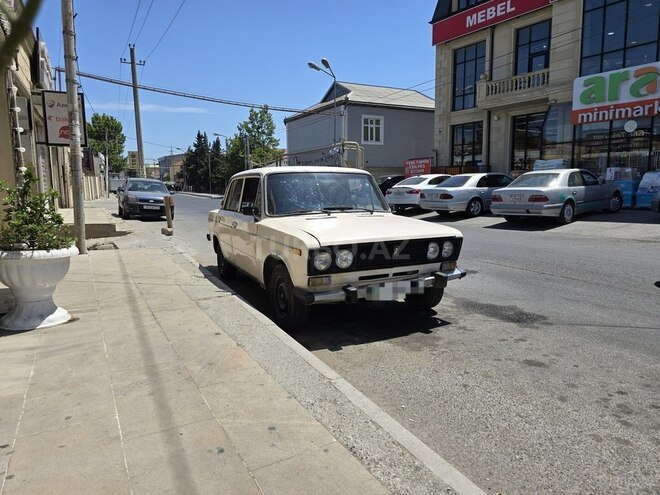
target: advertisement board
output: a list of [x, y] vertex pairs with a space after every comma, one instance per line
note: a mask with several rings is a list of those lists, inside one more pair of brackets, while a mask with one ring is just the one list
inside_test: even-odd
[[660, 76], [660, 61], [647, 64], [576, 78], [573, 87], [572, 120], [575, 125], [615, 120], [627, 120], [660, 114], [660, 94], [658, 80]]
[[535, 10], [551, 5], [554, 0], [491, 0], [477, 5], [433, 24], [432, 29], [432, 44], [436, 45], [502, 22]]
[[[45, 131], [45, 143], [39, 143], [54, 146], [70, 146], [69, 121], [67, 97], [67, 92], [46, 91], [42, 91], [43, 106], [46, 122]], [[78, 93], [81, 141], [81, 147], [87, 147], [87, 141], [83, 95]]]
[[431, 158], [416, 158], [414, 159], [406, 160], [404, 163], [405, 176], [410, 177], [425, 174], [429, 174], [431, 171]]

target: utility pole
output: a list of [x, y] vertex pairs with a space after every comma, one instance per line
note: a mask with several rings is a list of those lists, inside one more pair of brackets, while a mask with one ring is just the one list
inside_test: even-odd
[[106, 196], [108, 198], [110, 197], [109, 182], [109, 159], [108, 154], [109, 156], [108, 143], [108, 133], [107, 128], [104, 129], [105, 135], [105, 170]]
[[65, 62], [68, 118], [70, 143], [70, 157], [73, 175], [73, 192], [74, 228], [77, 239], [76, 243], [80, 254], [87, 254], [83, 194], [82, 152], [81, 147], [80, 113], [78, 99], [78, 88], [76, 68], [77, 58], [76, 54], [73, 6], [73, 0], [62, 0], [61, 5], [63, 25], [63, 34], [65, 54]]
[[[136, 65], [145, 66], [145, 61], [140, 61], [136, 63], [135, 58], [135, 45], [129, 45], [130, 51], [130, 61], [132, 76], [132, 81], [134, 104], [134, 109], [136, 128], [136, 133], [138, 152], [138, 164], [139, 174], [142, 178], [146, 176], [142, 136], [139, 104], [138, 91], [138, 85]], [[121, 59], [121, 63], [129, 63], [125, 59]]]

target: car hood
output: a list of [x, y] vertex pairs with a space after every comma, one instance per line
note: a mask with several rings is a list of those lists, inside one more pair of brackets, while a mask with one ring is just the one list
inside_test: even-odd
[[461, 232], [456, 229], [440, 224], [398, 216], [388, 213], [338, 213], [330, 215], [312, 215], [272, 218], [264, 219], [262, 222], [284, 232], [289, 232], [293, 235], [293, 230], [298, 230], [313, 236], [321, 246], [407, 239], [417, 239], [435, 237], [462, 237]]

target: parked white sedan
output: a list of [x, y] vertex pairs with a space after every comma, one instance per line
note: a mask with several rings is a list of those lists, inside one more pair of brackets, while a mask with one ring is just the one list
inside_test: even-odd
[[507, 221], [516, 221], [522, 216], [555, 217], [560, 224], [567, 224], [573, 221], [574, 215], [589, 211], [600, 210], [616, 212], [621, 209], [623, 198], [621, 187], [612, 183], [601, 181], [589, 171], [580, 169], [561, 169], [528, 172], [518, 177], [507, 187], [493, 192], [491, 208], [492, 214], [504, 216]]
[[512, 180], [508, 175], [497, 173], [468, 173], [453, 176], [447, 179], [439, 185], [431, 188], [424, 188], [420, 194], [419, 206], [424, 209], [433, 210], [440, 214], [448, 214], [453, 211], [463, 211], [472, 216], [478, 216], [486, 209], [490, 208], [491, 194], [495, 189], [507, 186]]
[[451, 176], [447, 174], [426, 174], [417, 176], [410, 177], [398, 183], [386, 191], [386, 202], [397, 212], [401, 212], [409, 207], [419, 208], [420, 195], [422, 188], [438, 185]]

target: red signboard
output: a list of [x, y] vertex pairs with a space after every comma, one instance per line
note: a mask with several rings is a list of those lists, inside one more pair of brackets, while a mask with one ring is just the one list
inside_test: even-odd
[[415, 159], [406, 160], [404, 163], [405, 176], [410, 177], [425, 174], [429, 174], [431, 170], [431, 158], [419, 158]]
[[433, 24], [433, 45], [445, 42], [530, 12], [550, 5], [554, 0], [490, 0]]

